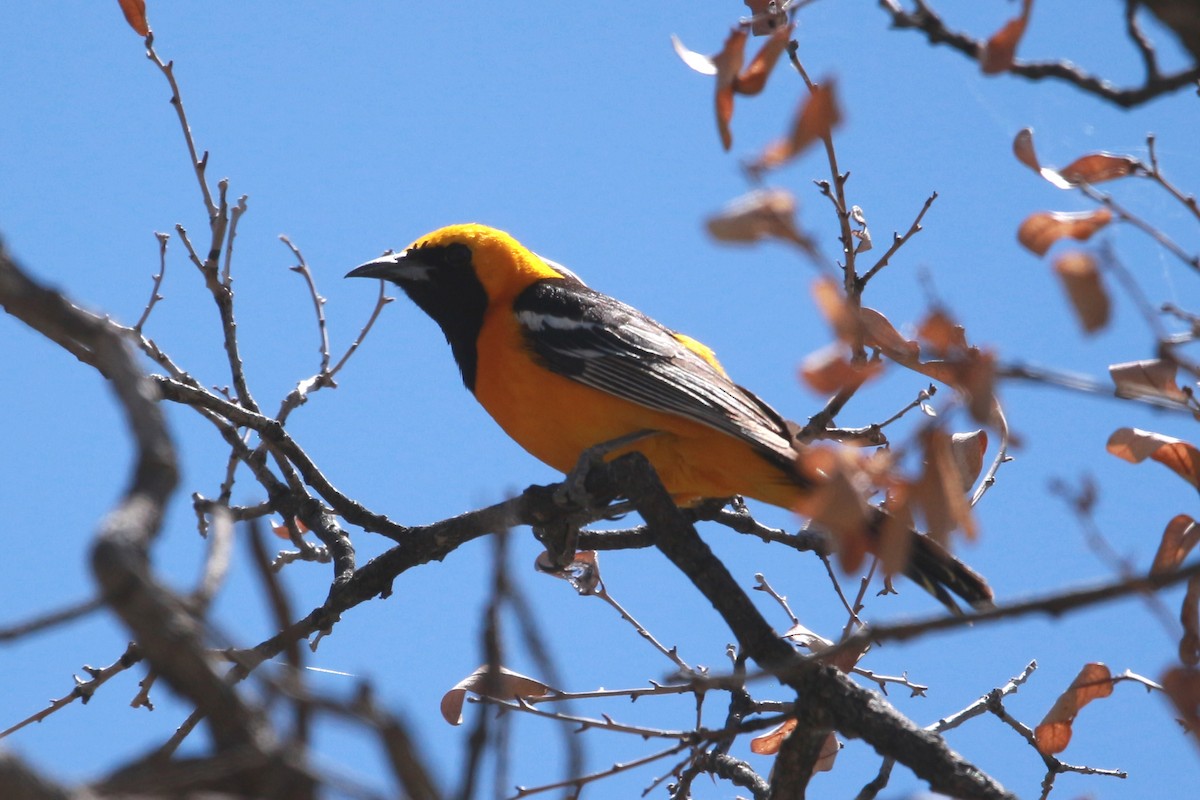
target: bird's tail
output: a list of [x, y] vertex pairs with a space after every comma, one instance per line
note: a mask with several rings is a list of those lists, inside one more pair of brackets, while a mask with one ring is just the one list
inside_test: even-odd
[[[993, 591], [984, 578], [927, 535], [912, 532], [908, 561], [904, 571], [905, 575], [922, 587], [954, 613], [962, 613], [951, 592], [977, 610], [984, 610], [993, 607]], [[879, 520], [881, 524], [887, 519], [883, 512], [879, 512]]]

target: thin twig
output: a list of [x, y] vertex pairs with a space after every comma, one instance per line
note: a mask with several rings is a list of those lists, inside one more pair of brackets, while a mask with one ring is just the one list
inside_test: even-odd
[[216, 216], [217, 210], [205, 178], [205, 174], [208, 158], [207, 151], [202, 157], [198, 157], [192, 133], [182, 101], [180, 91], [173, 72], [173, 61], [165, 63], [161, 60], [153, 46], [153, 34], [146, 38], [147, 56], [160, 70], [167, 79], [172, 92], [171, 103], [175, 109], [188, 147], [191, 164], [198, 180], [208, 214], [210, 219]]
[[993, 417], [1000, 434], [1000, 442], [998, 450], [988, 470], [982, 477], [970, 501], [970, 506], [974, 508], [995, 483], [996, 476], [1001, 465], [1011, 460], [1008, 451], [1010, 445], [1011, 435], [1008, 423], [1001, 404], [998, 400], [993, 406]]
[[922, 230], [921, 221], [938, 196], [936, 190], [928, 197], [908, 230], [902, 235], [894, 233], [893, 243], [878, 261], [864, 274], [858, 280], [859, 290], [865, 289], [868, 282], [881, 270], [888, 265], [890, 258], [917, 233]]
[[1189, 254], [1179, 245], [1162, 231], [1129, 210], [1119, 203], [1109, 194], [1099, 190], [1087, 183], [1080, 183], [1075, 186], [1084, 195], [1108, 208], [1118, 219], [1132, 225], [1153, 239], [1162, 247], [1196, 272], [1200, 272], [1200, 255]]
[[1156, 591], [1185, 581], [1200, 574], [1200, 561], [1175, 571], [1107, 582], [1095, 586], [1058, 592], [977, 612], [958, 615], [940, 615], [906, 623], [866, 628], [836, 645], [836, 649], [848, 649], [868, 643], [881, 643], [887, 641], [904, 641], [935, 632], [951, 630], [1036, 614], [1045, 614], [1056, 617], [1076, 609], [1088, 607], [1142, 593]]
[[551, 783], [533, 787], [527, 787], [519, 786], [515, 787], [516, 793], [510, 796], [507, 800], [518, 800], [538, 793], [571, 787], [578, 788], [614, 775], [622, 773], [680, 752], [688, 748], [689, 743], [681, 743], [670, 748], [635, 759], [627, 762], [615, 763], [609, 768], [568, 780]]
[[86, 600], [80, 601], [64, 607], [7, 627], [0, 628], [0, 642], [12, 641], [80, 618], [104, 606], [103, 599], [94, 597]]
[[40, 722], [78, 699], [86, 703], [100, 686], [116, 675], [122, 673], [142, 660], [141, 652], [136, 644], [130, 643], [124, 653], [114, 662], [105, 668], [95, 668], [85, 665], [81, 669], [90, 676], [88, 680], [83, 680], [74, 675], [75, 687], [66, 695], [50, 702], [49, 706], [0, 732], [0, 740], [34, 722]]
[[160, 265], [158, 273], [153, 276], [153, 283], [151, 295], [142, 313], [132, 330], [140, 336], [144, 325], [147, 321], [154, 306], [163, 299], [160, 290], [165, 274], [165, 259], [169, 234], [156, 231], [155, 236], [159, 244], [159, 257]]
[[1150, 161], [1150, 167], [1145, 176], [1157, 183], [1182, 204], [1200, 221], [1200, 205], [1194, 195], [1186, 194], [1170, 182], [1166, 178], [1161, 172], [1157, 156], [1156, 145], [1156, 137], [1150, 133], [1147, 137], [1147, 143]]
[[774, 599], [782, 608], [790, 619], [793, 626], [798, 625], [800, 621], [790, 607], [786, 597], [780, 594], [772, 588], [762, 573], [756, 573], [754, 577], [757, 582], [753, 589], [764, 592]]
[[[1169, 75], [1160, 75], [1146, 81], [1140, 86], [1129, 88], [1118, 88], [1106, 79], [1087, 73], [1067, 60], [1032, 62], [1015, 61], [1007, 68], [1009, 73], [1031, 80], [1053, 79], [1062, 81], [1123, 108], [1132, 108], [1162, 95], [1193, 84], [1200, 79], [1200, 66], [1193, 66]], [[900, 29], [913, 29], [921, 31], [932, 45], [944, 44], [977, 61], [985, 49], [984, 41], [947, 27], [940, 17], [922, 0], [915, 3], [916, 9], [910, 12], [904, 9], [897, 0], [878, 0], [878, 4], [891, 16], [893, 27]]]
[[326, 301], [318, 292], [312, 272], [299, 248], [285, 235], [280, 235], [279, 239], [289, 248], [297, 260], [298, 264], [289, 268], [305, 280], [313, 304], [318, 326], [320, 362], [317, 374], [325, 374], [329, 373], [330, 353], [329, 339], [324, 309]]

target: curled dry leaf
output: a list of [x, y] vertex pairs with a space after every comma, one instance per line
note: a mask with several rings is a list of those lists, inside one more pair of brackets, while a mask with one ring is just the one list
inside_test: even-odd
[[718, 129], [723, 148], [727, 151], [732, 147], [732, 135], [730, 127], [734, 106], [734, 84], [743, 65], [745, 44], [747, 37], [746, 31], [735, 28], [730, 33], [721, 52], [712, 58], [712, 62], [716, 69], [715, 106]]
[[751, 739], [750, 744], [751, 752], [760, 755], [776, 755], [785, 739], [797, 727], [797, 721], [793, 719], [788, 719], [775, 728]]
[[1200, 661], [1200, 577], [1194, 577], [1189, 580], [1186, 593], [1182, 602], [1180, 618], [1184, 629], [1184, 633], [1179, 644], [1179, 657], [1182, 664], [1195, 668]]
[[1017, 237], [1019, 242], [1029, 250], [1040, 256], [1045, 254], [1054, 243], [1063, 238], [1071, 238], [1081, 241], [1085, 241], [1112, 221], [1112, 214], [1106, 207], [1090, 211], [1078, 212], [1037, 212], [1027, 217], [1018, 228]]
[[535, 558], [535, 570], [568, 581], [580, 595], [586, 596], [603, 594], [604, 590], [596, 551], [581, 551], [576, 553], [572, 562], [565, 567], [559, 568], [554, 565], [548, 552], [544, 551]]
[[1086, 183], [1094, 184], [1126, 177], [1141, 172], [1143, 168], [1140, 161], [1132, 156], [1099, 152], [1082, 156], [1058, 171], [1062, 178], [1072, 184]]
[[1015, 51], [1025, 31], [1033, 0], [1024, 0], [1021, 15], [1009, 21], [999, 30], [989, 38], [979, 58], [983, 74], [998, 74], [1009, 70], [1014, 62]]
[[734, 91], [739, 94], [750, 96], [759, 94], [765, 86], [768, 77], [789, 42], [794, 26], [785, 25], [775, 30], [744, 71], [739, 73], [734, 82]]
[[831, 534], [837, 548], [840, 565], [844, 571], [852, 572], [860, 566], [867, 551], [872, 511], [858, 487], [863, 470], [858, 452], [843, 448], [813, 447], [806, 450], [796, 468], [819, 486], [816, 490], [808, 494], [794, 510], [811, 519]]
[[833, 641], [812, 631], [800, 623], [797, 623], [780, 638], [787, 639], [808, 650], [822, 663], [830, 665], [842, 672], [850, 672], [870, 647], [869, 641], [864, 641], [856, 648], [840, 648], [831, 655], [825, 655], [834, 645]]
[[1200, 747], [1200, 670], [1193, 668], [1175, 668], [1166, 673], [1161, 682], [1166, 693], [1181, 716], [1195, 743]]
[[954, 320], [944, 309], [934, 308], [922, 321], [918, 326], [917, 332], [920, 339], [929, 345], [933, 353], [943, 356], [954, 350], [962, 350], [968, 348], [965, 336], [965, 329]]
[[1145, 166], [1137, 159], [1131, 156], [1100, 152], [1083, 155], [1061, 170], [1042, 165], [1035, 152], [1032, 129], [1024, 128], [1014, 137], [1013, 150], [1018, 160], [1036, 172], [1053, 185], [1061, 189], [1070, 189], [1081, 183], [1095, 184], [1145, 172]]
[[1183, 561], [1191, 550], [1200, 542], [1200, 527], [1191, 516], [1179, 514], [1168, 523], [1161, 538], [1159, 547], [1152, 564], [1150, 572], [1153, 575], [1174, 571]]
[[1085, 332], [1093, 333], [1103, 328], [1109, 320], [1111, 304], [1094, 257], [1087, 253], [1074, 251], [1059, 256], [1054, 263], [1054, 270], [1060, 279], [1078, 319]]
[[1027, 127], [1020, 130], [1015, 137], [1012, 145], [1014, 154], [1019, 161], [1034, 171], [1040, 171], [1041, 167], [1033, 142], [1033, 132], [1032, 128]]
[[777, 238], [797, 244], [807, 251], [811, 251], [813, 246], [810, 240], [800, 232], [795, 223], [796, 202], [792, 193], [782, 189], [758, 189], [735, 199], [719, 212], [705, 222], [710, 235], [719, 241], [751, 243], [767, 238]]
[[886, 576], [901, 573], [908, 565], [912, 548], [913, 530], [917, 527], [913, 514], [912, 491], [913, 483], [893, 475], [883, 505], [888, 514], [880, 533], [875, 551]]
[[1109, 453], [1132, 463], [1139, 463], [1149, 458], [1162, 464], [1190, 483], [1193, 487], [1200, 488], [1200, 451], [1190, 443], [1157, 433], [1134, 428], [1121, 428], [1114, 432], [1108, 440], [1106, 449]]
[[956, 433], [951, 436], [951, 451], [955, 466], [962, 481], [963, 492], [968, 492], [981, 473], [988, 444], [988, 436], [984, 430], [980, 429], [970, 432], [964, 432]]
[[440, 707], [444, 719], [452, 725], [462, 724], [462, 708], [467, 693], [502, 701], [544, 696], [553, 691], [546, 684], [500, 666], [498, 675], [490, 675], [487, 665], [482, 665], [462, 680], [443, 696]]
[[[272, 533], [278, 538], [290, 541], [291, 537], [287, 526], [285, 522], [276, 523], [272, 521], [271, 526]], [[292, 518], [297, 531], [302, 535], [310, 531], [302, 520], [298, 518]]]
[[1044, 755], [1051, 755], [1062, 752], [1067, 746], [1072, 735], [1072, 724], [1080, 710], [1092, 700], [1109, 696], [1113, 691], [1112, 675], [1103, 663], [1088, 663], [1082, 669], [1066, 691], [1059, 698], [1035, 730], [1035, 739], [1038, 751]]
[[883, 361], [874, 360], [859, 364], [853, 363], [846, 355], [842, 347], [832, 345], [808, 356], [801, 367], [800, 376], [805, 383], [816, 392], [823, 394], [832, 394], [846, 389], [857, 388], [883, 371]]
[[146, 15], [145, 0], [119, 0], [119, 4], [127, 22], [135, 32], [144, 37], [148, 35], [150, 31]]
[[833, 641], [809, 629], [801, 623], [796, 623], [780, 637], [789, 640], [801, 647], [816, 653], [833, 646]]
[[965, 333], [946, 316], [931, 315], [923, 325], [926, 338], [946, 348], [939, 360], [921, 361], [921, 343], [905, 339], [882, 313], [870, 308], [852, 309], [846, 301], [839, 284], [829, 278], [821, 278], [814, 282], [812, 291], [817, 307], [830, 324], [838, 338], [853, 346], [860, 344], [876, 349], [892, 360], [907, 368], [953, 387], [967, 397], [969, 411], [975, 420], [984, 424], [992, 423], [997, 401], [995, 395], [995, 360], [992, 354], [967, 344]]
[[924, 517], [929, 536], [939, 543], [945, 545], [951, 532], [960, 528], [969, 539], [975, 539], [977, 531], [970, 505], [962, 490], [963, 477], [958, 467], [949, 435], [938, 429], [932, 429], [923, 433], [921, 439], [924, 452], [924, 468], [921, 476], [910, 488], [910, 505], [920, 510]]
[[755, 170], [765, 170], [777, 167], [791, 160], [818, 139], [826, 138], [842, 119], [833, 81], [829, 80], [814, 87], [799, 109], [788, 135], [768, 146], [758, 160], [750, 166]]
[[1115, 384], [1117, 396], [1126, 398], [1153, 397], [1181, 403], [1187, 401], [1187, 396], [1176, 382], [1177, 364], [1173, 362], [1159, 359], [1152, 359], [1110, 365], [1109, 370], [1110, 376]]
[[[1180, 514], [1173, 518], [1166, 526], [1150, 571], [1152, 575], [1174, 571], [1200, 541], [1200, 527], [1191, 516]], [[1194, 577], [1189, 580], [1186, 593], [1181, 605], [1180, 618], [1184, 631], [1180, 641], [1178, 650], [1181, 663], [1193, 667], [1200, 663], [1200, 578]]]
[[834, 733], [830, 732], [825, 739], [813, 768], [813, 773], [828, 771], [832, 770], [837, 756], [842, 746]]
[[[750, 746], [751, 752], [761, 755], [777, 755], [783, 743], [797, 726], [796, 720], [790, 719], [785, 721], [775, 728], [751, 739]], [[820, 753], [813, 767], [813, 773], [832, 770], [837, 755], [841, 748], [841, 744], [837, 739], [835, 734], [831, 732], [827, 736], [821, 747]]]
[[1018, 132], [1013, 143], [1013, 152], [1019, 161], [1040, 175], [1049, 182], [1061, 189], [1070, 189], [1072, 185], [1067, 181], [1053, 168], [1042, 166], [1036, 154], [1033, 142], [1033, 130], [1027, 127]]

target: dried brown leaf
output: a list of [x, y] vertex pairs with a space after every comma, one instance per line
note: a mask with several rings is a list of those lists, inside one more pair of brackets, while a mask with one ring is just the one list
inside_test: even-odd
[[1200, 747], [1200, 671], [1194, 668], [1174, 668], [1164, 675], [1161, 682], [1165, 692], [1171, 700], [1182, 717], [1185, 724], [1195, 743]]
[[1173, 571], [1181, 564], [1188, 554], [1200, 541], [1200, 527], [1191, 516], [1179, 514], [1168, 523], [1161, 538], [1159, 547], [1152, 563], [1150, 573], [1154, 575]]
[[1194, 667], [1200, 664], [1200, 577], [1192, 577], [1188, 582], [1186, 594], [1182, 602], [1180, 618], [1184, 629], [1184, 633], [1179, 644], [1179, 656], [1181, 663], [1190, 667]]
[[1037, 749], [1044, 755], [1052, 755], [1063, 751], [1069, 743], [1072, 733], [1072, 724], [1080, 710], [1092, 700], [1109, 696], [1113, 691], [1112, 674], [1104, 664], [1092, 662], [1085, 665], [1066, 691], [1061, 695], [1035, 730]]
[[1092, 333], [1102, 329], [1109, 320], [1111, 304], [1103, 284], [1096, 260], [1088, 253], [1073, 251], [1059, 256], [1054, 263], [1054, 270], [1062, 282], [1075, 313], [1085, 332]]
[[1008, 71], [1013, 63], [1016, 49], [1025, 31], [1027, 23], [1026, 17], [1022, 16], [1009, 21], [999, 30], [989, 38], [980, 57], [981, 70], [985, 74], [996, 74]]
[[912, 505], [912, 483], [908, 481], [893, 479], [884, 503], [888, 515], [880, 531], [875, 553], [880, 560], [885, 576], [901, 573], [908, 565], [912, 548], [913, 531], [916, 527]]
[[869, 642], [864, 640], [852, 648], [847, 647], [836, 650], [831, 656], [821, 653], [815, 654], [816, 660], [833, 667], [844, 673], [850, 672], [871, 646]]
[[1033, 132], [1031, 128], [1025, 127], [1015, 136], [1013, 144], [1013, 151], [1018, 160], [1034, 171], [1041, 171], [1041, 165], [1036, 155], [1033, 140]]
[[1054, 243], [1060, 239], [1069, 237], [1083, 242], [1111, 222], [1112, 214], [1106, 207], [1090, 211], [1078, 212], [1037, 212], [1027, 217], [1020, 225], [1017, 236], [1019, 242], [1029, 250], [1040, 256], [1045, 254]]
[[802, 364], [800, 375], [803, 381], [816, 392], [823, 394], [831, 394], [845, 389], [856, 388], [882, 372], [883, 362], [878, 360], [855, 364], [847, 357], [842, 348], [834, 345], [812, 354]]
[[1013, 143], [1013, 153], [1020, 161], [1056, 187], [1062, 189], [1072, 188], [1073, 184], [1062, 177], [1056, 169], [1042, 165], [1037, 157], [1033, 143], [1033, 130], [1027, 127], [1018, 132]]
[[858, 488], [863, 471], [855, 451], [842, 448], [814, 447], [807, 449], [797, 465], [797, 469], [818, 487], [801, 501], [794, 510], [811, 519], [830, 533], [834, 540], [842, 569], [847, 572], [855, 571], [861, 564], [870, 544], [870, 520], [873, 512]]
[[1138, 173], [1141, 162], [1131, 156], [1114, 154], [1105, 152], [1099, 152], [1082, 156], [1057, 172], [1065, 180], [1073, 184], [1084, 183], [1094, 184], [1126, 177]]
[[1193, 487], [1200, 488], [1200, 450], [1187, 442], [1165, 435], [1134, 428], [1121, 428], [1114, 432], [1108, 440], [1107, 449], [1109, 453], [1132, 463], [1139, 463], [1149, 458], [1159, 462], [1190, 483]]
[[[790, 719], [785, 721], [775, 728], [751, 739], [750, 746], [751, 752], [761, 755], [777, 755], [784, 741], [797, 728], [797, 720]], [[830, 732], [822, 745], [819, 755], [813, 767], [813, 773], [832, 770], [837, 755], [841, 748], [835, 734]]]
[[785, 739], [797, 726], [797, 720], [789, 719], [772, 729], [751, 739], [750, 744], [751, 752], [760, 755], [776, 755]]
[[783, 634], [781, 638], [787, 639], [799, 646], [816, 653], [833, 646], [833, 641], [809, 629], [802, 624], [797, 622]]
[[1110, 365], [1109, 369], [1110, 375], [1116, 387], [1116, 396], [1130, 398], [1144, 397], [1155, 397], [1177, 402], [1186, 402], [1187, 396], [1177, 384], [1177, 364], [1172, 361], [1157, 359], [1152, 359]]
[[[290, 540], [290, 533], [286, 524], [283, 522], [276, 524], [272, 521], [271, 526], [272, 533], [277, 537], [286, 540]], [[301, 534], [309, 532], [308, 528], [300, 518], [292, 518], [297, 531]]]
[[768, 77], [789, 42], [794, 26], [785, 25], [776, 29], [744, 70], [738, 74], [732, 87], [736, 93], [748, 96], [758, 95], [765, 86]]
[[830, 80], [815, 86], [798, 111], [788, 136], [769, 145], [752, 168], [758, 170], [773, 169], [792, 159], [817, 140], [829, 136], [832, 130], [841, 120], [841, 113], [836, 98], [834, 81]]
[[767, 238], [776, 238], [795, 243], [808, 251], [813, 247], [811, 241], [799, 231], [795, 222], [796, 203], [793, 195], [784, 189], [759, 189], [735, 199], [719, 212], [705, 222], [710, 235], [720, 241], [750, 243]]
[[734, 108], [734, 84], [744, 62], [744, 51], [747, 35], [745, 30], [735, 28], [730, 33], [720, 53], [713, 57], [712, 62], [716, 68], [715, 106], [718, 129], [723, 148], [728, 151], [732, 145], [732, 136], [730, 125]]
[[924, 454], [924, 467], [922, 475], [912, 486], [910, 503], [921, 511], [930, 537], [945, 546], [952, 531], [960, 528], [969, 540], [976, 537], [976, 527], [969, 503], [962, 490], [962, 477], [956, 464], [949, 434], [937, 429], [925, 431], [921, 438]]
[[828, 771], [832, 770], [837, 756], [842, 746], [836, 737], [835, 733], [830, 732], [825, 739], [813, 768], [813, 773]]
[[932, 352], [942, 356], [953, 349], [964, 349], [968, 347], [965, 337], [965, 331], [963, 327], [957, 324], [947, 312], [940, 308], [936, 308], [927, 315], [918, 326], [917, 332], [920, 340], [930, 345]]
[[1020, 16], [1008, 22], [987, 41], [979, 59], [983, 74], [995, 74], [1009, 70], [1014, 62], [1015, 52], [1026, 29], [1032, 6], [1032, 0], [1023, 0]]
[[857, 647], [837, 649], [830, 657], [824, 654], [834, 646], [834, 642], [812, 631], [800, 623], [797, 623], [784, 634], [782, 638], [790, 640], [799, 646], [811, 651], [816, 660], [834, 667], [842, 672], [850, 672], [870, 647], [870, 641], [862, 641]]
[[150, 31], [146, 15], [146, 6], [144, 0], [119, 0], [119, 4], [127, 22], [135, 32], [144, 37], [148, 35]]
[[956, 433], [951, 436], [951, 451], [955, 466], [962, 481], [963, 492], [969, 491], [978, 477], [981, 473], [988, 444], [988, 437], [986, 431], [980, 429], [970, 432], [964, 432]]
[[861, 309], [860, 317], [864, 343], [869, 346], [877, 348], [886, 355], [901, 364], [911, 367], [915, 364], [919, 364], [920, 348], [919, 343], [907, 339], [902, 335], [897, 330], [882, 313], [872, 308], [865, 307]]
[[544, 696], [552, 691], [548, 685], [500, 666], [498, 675], [489, 675], [488, 665], [483, 665], [459, 682], [443, 696], [440, 707], [443, 718], [452, 725], [462, 724], [462, 709], [467, 693], [504, 701], [525, 698]]

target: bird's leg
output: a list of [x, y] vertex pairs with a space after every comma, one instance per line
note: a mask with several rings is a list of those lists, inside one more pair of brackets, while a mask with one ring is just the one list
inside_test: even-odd
[[589, 508], [593, 501], [586, 487], [587, 479], [591, 470], [603, 461], [607, 455], [628, 445], [659, 434], [658, 430], [644, 429], [590, 447], [582, 452], [576, 464], [555, 493], [555, 502], [562, 507], [571, 508]]
[[[576, 464], [554, 491], [553, 500], [566, 514], [533, 527], [535, 534], [546, 548], [547, 566], [551, 571], [564, 569], [574, 561], [580, 527], [595, 518], [590, 510], [600, 502], [587, 489], [587, 481], [593, 469], [603, 463], [606, 456], [613, 452], [633, 443], [658, 434], [659, 431], [647, 429], [619, 437], [593, 446], [583, 451]], [[605, 505], [613, 498], [609, 495], [604, 498]]]

